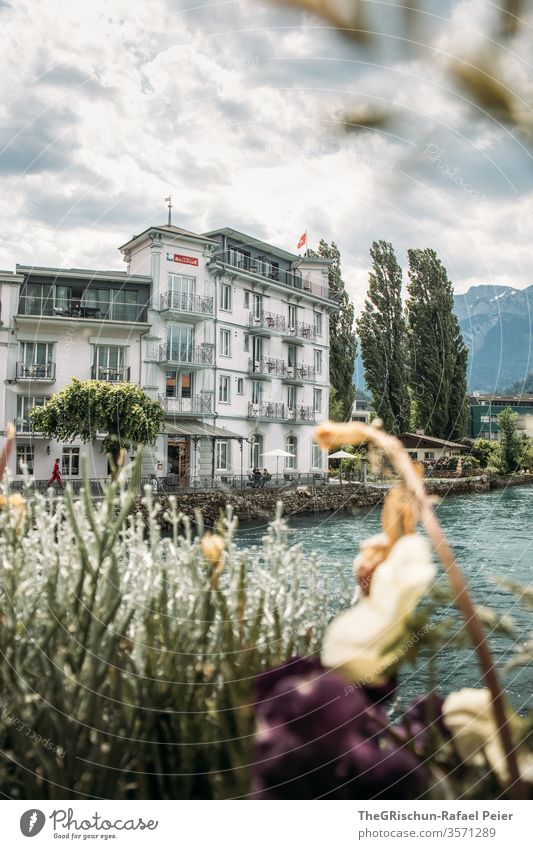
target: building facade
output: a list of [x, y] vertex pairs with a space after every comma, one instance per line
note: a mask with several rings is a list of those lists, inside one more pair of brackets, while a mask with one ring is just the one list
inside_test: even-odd
[[[204, 479], [227, 480], [258, 468], [290, 475], [303, 472], [322, 473], [326, 468], [326, 458], [313, 439], [316, 422], [327, 416], [329, 397], [329, 316], [337, 303], [328, 288], [328, 260], [297, 256], [228, 228], [199, 235], [171, 225], [149, 228], [120, 247], [127, 266], [126, 272], [114, 272], [17, 266], [16, 273], [0, 274], [2, 318], [0, 329], [4, 393], [1, 401], [3, 421], [16, 421], [17, 451], [10, 473], [19, 475], [24, 462], [37, 479], [49, 478], [54, 459], [59, 456], [65, 478], [77, 478], [81, 454], [89, 454], [91, 477], [100, 478], [107, 476], [107, 460], [98, 445], [60, 444], [31, 432], [28, 411], [70, 382], [71, 378], [134, 382], [164, 407], [166, 424], [155, 445], [144, 450], [143, 475], [169, 478], [184, 485]], [[277, 460], [267, 455], [275, 448], [292, 455]]]
[[497, 441], [499, 437], [498, 415], [505, 409], [510, 407], [518, 416], [517, 426], [520, 432], [529, 437], [533, 437], [533, 395], [516, 396], [510, 395], [491, 395], [477, 393], [469, 397], [470, 423], [470, 437], [474, 439], [482, 438]]

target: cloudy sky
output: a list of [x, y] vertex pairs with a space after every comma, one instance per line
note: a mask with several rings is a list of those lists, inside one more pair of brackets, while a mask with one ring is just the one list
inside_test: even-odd
[[[481, 116], [450, 84], [445, 64], [478, 45], [494, 57], [495, 45], [484, 42], [479, 32], [490, 22], [491, 3], [470, 1], [421, 3], [429, 13], [419, 17], [419, 27], [405, 33], [394, 2], [366, 2], [367, 27], [378, 33], [370, 45], [356, 46], [314, 17], [256, 0], [90, 0], [0, 0], [1, 65], [0, 84], [0, 268], [13, 269], [16, 263], [84, 267], [124, 268], [116, 246], [148, 225], [165, 222], [164, 197], [172, 192], [175, 223], [200, 232], [227, 224], [292, 250], [306, 227], [312, 244], [323, 238], [337, 241], [341, 249], [347, 282], [358, 306], [366, 289], [369, 244], [377, 237], [392, 241], [403, 264], [408, 246], [435, 247], [459, 292], [476, 283], [505, 283], [520, 287], [533, 284], [533, 161], [524, 137], [492, 119]], [[527, 28], [523, 40], [502, 55], [502, 66], [512, 89], [526, 99], [532, 78]], [[339, 120], [347, 113], [378, 112], [391, 108], [395, 120], [373, 131], [346, 133]], [[414, 52], [413, 41], [436, 48]]]

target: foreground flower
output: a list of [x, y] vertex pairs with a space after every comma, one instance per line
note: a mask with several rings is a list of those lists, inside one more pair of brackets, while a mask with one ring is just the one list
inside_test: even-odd
[[18, 527], [24, 523], [27, 515], [27, 507], [26, 502], [20, 493], [15, 493], [7, 497], [0, 495], [0, 510], [6, 509], [10, 515], [14, 520], [15, 525]]
[[434, 579], [435, 570], [432, 564], [429, 545], [425, 539], [414, 533], [400, 538], [392, 548], [386, 560], [378, 565], [374, 572], [368, 593], [357, 604], [334, 619], [326, 631], [321, 658], [324, 665], [336, 671], [349, 681], [370, 685], [383, 683], [386, 671], [399, 660], [408, 646], [410, 636], [406, 621]]
[[[509, 779], [506, 761], [494, 719], [490, 692], [486, 689], [465, 688], [448, 696], [444, 702], [442, 712], [444, 724], [453, 737], [455, 748], [463, 761], [474, 766], [482, 766], [486, 760], [501, 782], [506, 783]], [[519, 745], [524, 721], [509, 709], [507, 713], [514, 744], [517, 748], [517, 761], [521, 777], [528, 782], [533, 782], [533, 753]]]
[[376, 700], [384, 695], [379, 691], [368, 691], [358, 687], [346, 687], [345, 682], [315, 661], [293, 658], [281, 666], [259, 676], [256, 687], [256, 712], [257, 729], [255, 742], [253, 797], [265, 799], [301, 799], [330, 798], [341, 799], [370, 798], [391, 799], [416, 798], [426, 790], [426, 774], [415, 755], [402, 745], [398, 745], [389, 733], [387, 715]]

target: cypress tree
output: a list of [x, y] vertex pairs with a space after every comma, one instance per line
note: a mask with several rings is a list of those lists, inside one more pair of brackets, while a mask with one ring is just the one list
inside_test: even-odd
[[401, 301], [402, 273], [391, 244], [385, 241], [374, 241], [370, 249], [373, 266], [369, 276], [369, 286], [364, 307], [357, 324], [366, 383], [372, 394], [374, 410], [383, 421], [384, 427], [387, 431], [398, 434], [407, 431], [409, 423], [410, 401], [408, 389], [407, 348], [406, 328]]
[[331, 393], [331, 398], [336, 408], [331, 412], [335, 414], [335, 418], [339, 418], [339, 405], [342, 404], [342, 415], [345, 420], [350, 419], [355, 396], [355, 388], [353, 380], [356, 352], [356, 336], [354, 328], [354, 307], [349, 298], [342, 275], [341, 268], [340, 252], [335, 242], [329, 244], [324, 240], [320, 240], [317, 255], [334, 260], [329, 269], [329, 287], [338, 298], [338, 309], [332, 312], [329, 325], [330, 331], [329, 375], [331, 388], [336, 391]]
[[467, 350], [460, 331], [457, 319], [453, 313], [453, 290], [444, 267], [433, 249], [413, 249], [408, 251], [409, 263], [409, 276], [407, 309], [411, 391], [416, 404], [417, 418], [416, 424], [428, 434], [447, 439], [458, 439], [465, 436], [468, 412], [466, 393]]

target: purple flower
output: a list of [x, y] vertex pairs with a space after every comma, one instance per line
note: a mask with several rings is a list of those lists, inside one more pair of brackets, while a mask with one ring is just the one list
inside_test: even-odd
[[439, 737], [450, 738], [450, 734], [444, 723], [442, 709], [444, 699], [435, 693], [418, 696], [411, 704], [403, 716], [400, 722], [395, 728], [406, 739], [411, 738], [417, 746], [424, 746], [428, 737], [428, 732], [431, 728], [438, 733]]
[[255, 712], [257, 725], [255, 745], [253, 794], [255, 798], [301, 799], [328, 798], [344, 799], [365, 798], [413, 798], [423, 793], [426, 786], [425, 773], [416, 757], [403, 746], [394, 742], [385, 730], [388, 724], [387, 716], [377, 700], [390, 695], [390, 687], [383, 692], [376, 688], [370, 693], [361, 687], [349, 686], [339, 677], [323, 668], [319, 662], [293, 657], [281, 666], [263, 673], [257, 679]]

